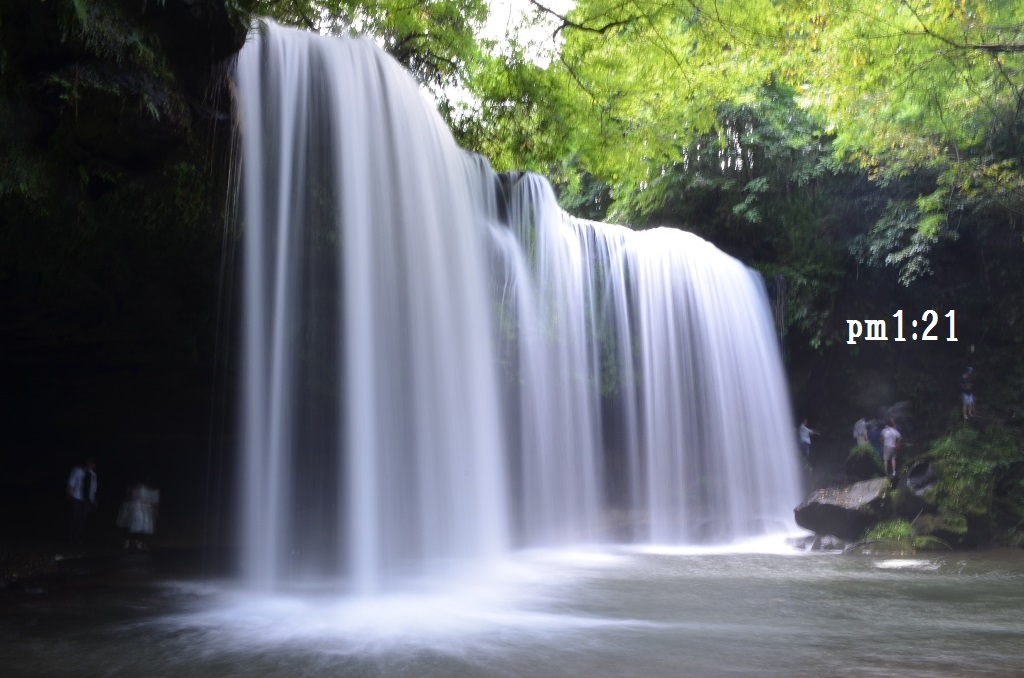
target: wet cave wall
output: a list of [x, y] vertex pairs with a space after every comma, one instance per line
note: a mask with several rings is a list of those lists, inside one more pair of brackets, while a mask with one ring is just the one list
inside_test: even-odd
[[230, 100], [225, 78], [230, 60], [244, 42], [249, 19], [231, 3], [191, 0], [139, 1], [6, 0], [0, 14], [0, 388], [0, 532], [8, 539], [62, 540], [66, 532], [65, 482], [72, 466], [88, 455], [97, 460], [101, 503], [92, 525], [96, 539], [113, 538], [116, 511], [128, 481], [149, 475], [165, 494], [161, 530], [168, 540], [217, 539], [222, 527], [231, 446], [228, 404], [234, 349], [225, 330], [232, 313], [230, 274], [233, 235], [224, 228], [231, 146]]

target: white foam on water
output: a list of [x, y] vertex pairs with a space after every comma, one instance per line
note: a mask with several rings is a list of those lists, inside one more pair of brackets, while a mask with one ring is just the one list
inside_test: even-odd
[[881, 569], [927, 570], [938, 570], [940, 567], [940, 563], [925, 559], [888, 559], [875, 562], [874, 567]]
[[590, 580], [613, 568], [622, 570], [630, 565], [632, 556], [591, 550], [524, 552], [499, 564], [489, 572], [423, 580], [401, 592], [364, 596], [342, 595], [324, 585], [320, 590], [311, 582], [304, 589], [280, 593], [264, 593], [218, 587], [207, 583], [169, 583], [165, 586], [179, 594], [196, 595], [202, 601], [195, 611], [162, 618], [160, 625], [199, 632], [202, 644], [218, 651], [289, 648], [358, 655], [433, 648], [451, 655], [474, 649], [499, 647], [513, 638], [537, 640], [607, 628], [651, 628], [663, 625], [643, 620], [592, 616], [566, 611], [573, 606], [562, 604]]
[[691, 556], [698, 555], [766, 554], [779, 555], [801, 555], [807, 552], [794, 548], [789, 541], [796, 537], [802, 537], [805, 533], [784, 532], [737, 540], [727, 544], [691, 546], [693, 545], [644, 544], [622, 548], [627, 551], [646, 554]]

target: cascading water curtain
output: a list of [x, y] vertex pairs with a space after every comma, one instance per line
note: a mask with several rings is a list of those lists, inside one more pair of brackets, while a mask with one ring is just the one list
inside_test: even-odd
[[788, 397], [766, 298], [757, 275], [696, 236], [667, 228], [643, 232], [571, 218], [559, 209], [548, 182], [534, 175], [497, 176], [484, 159], [462, 152], [409, 75], [369, 40], [322, 37], [266, 23], [259, 26], [239, 57], [235, 81], [236, 113], [241, 141], [244, 284], [241, 442], [242, 567], [252, 586], [275, 589], [300, 579], [327, 579], [346, 592], [373, 593], [458, 571], [466, 563], [484, 566], [517, 546], [563, 546], [610, 540], [683, 544], [722, 542], [792, 528], [792, 509], [800, 497]]
[[370, 41], [329, 39], [264, 23], [240, 55], [236, 76], [237, 110], [243, 145], [243, 214], [245, 250], [243, 458], [244, 572], [253, 585], [272, 588], [303, 574], [341, 575], [350, 591], [377, 592], [404, 578], [425, 575], [450, 562], [493, 558], [508, 549], [505, 453], [486, 279], [486, 256], [474, 196], [485, 192], [483, 166], [460, 150], [408, 75]]
[[634, 232], [622, 227], [574, 219], [561, 212], [546, 181], [527, 175], [511, 184], [509, 218], [525, 255], [533, 303], [521, 315], [520, 350], [524, 437], [522, 453], [527, 537], [558, 527], [561, 538], [597, 534], [647, 543], [674, 544], [724, 543], [792, 528], [792, 511], [800, 494], [788, 395], [767, 300], [759, 276], [699, 237], [673, 228]]

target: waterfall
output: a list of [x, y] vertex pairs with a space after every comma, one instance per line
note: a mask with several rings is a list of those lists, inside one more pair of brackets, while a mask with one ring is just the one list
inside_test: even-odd
[[792, 419], [767, 299], [758, 276], [696, 236], [672, 229], [644, 231], [574, 219], [560, 210], [548, 182], [534, 175], [496, 175], [484, 159], [462, 151], [410, 75], [369, 40], [329, 38], [263, 23], [239, 56], [234, 82], [242, 181], [239, 214], [244, 234], [240, 440], [241, 565], [250, 585], [267, 589], [318, 576], [336, 582], [346, 593], [371, 594], [469, 565], [484, 567], [516, 548], [615, 541], [676, 544], [722, 543], [790, 528], [799, 490]]

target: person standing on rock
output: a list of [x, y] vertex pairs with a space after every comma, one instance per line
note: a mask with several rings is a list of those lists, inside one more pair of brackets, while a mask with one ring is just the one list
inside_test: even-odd
[[889, 476], [890, 460], [892, 469], [891, 476], [895, 478], [897, 474], [897, 452], [903, 436], [891, 421], [882, 431], [881, 434], [883, 445], [883, 461], [885, 465], [885, 473]]
[[857, 446], [869, 445], [868, 434], [868, 424], [865, 417], [861, 417], [854, 425], [852, 433]]
[[809, 461], [810, 457], [811, 435], [818, 435], [818, 432], [809, 428], [807, 419], [805, 418], [801, 423], [798, 430], [800, 443], [803, 454], [806, 460]]
[[975, 417], [975, 411], [974, 379], [975, 373], [973, 367], [967, 367], [961, 376], [960, 385], [960, 396], [962, 407], [963, 418], [965, 420]]

